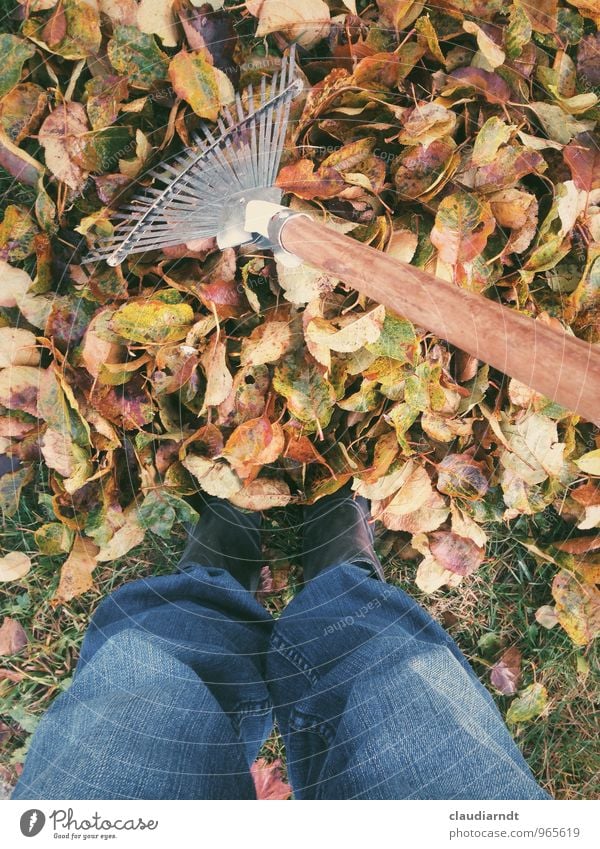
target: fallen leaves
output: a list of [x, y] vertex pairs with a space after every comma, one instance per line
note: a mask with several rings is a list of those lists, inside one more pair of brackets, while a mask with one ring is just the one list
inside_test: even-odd
[[60, 105], [45, 119], [39, 131], [39, 141], [44, 149], [46, 164], [55, 177], [74, 190], [81, 190], [88, 176], [90, 167], [94, 164], [90, 162], [88, 150], [90, 128], [85, 110], [81, 104], [71, 101]]
[[9, 582], [18, 581], [29, 573], [31, 566], [31, 560], [27, 555], [21, 552], [10, 552], [0, 558], [0, 582]]
[[546, 710], [548, 702], [548, 696], [546, 688], [541, 683], [534, 683], [523, 690], [519, 696], [512, 701], [506, 716], [507, 723], [511, 725], [537, 718]]
[[54, 604], [63, 604], [93, 588], [94, 584], [92, 574], [97, 565], [97, 556], [100, 549], [90, 540], [77, 534], [75, 538], [69, 555], [61, 567], [59, 584], [53, 599]]
[[585, 645], [600, 634], [600, 590], [593, 584], [585, 583], [575, 575], [563, 570], [555, 576], [552, 587], [552, 592], [555, 602], [555, 611], [558, 621], [576, 645]]
[[292, 790], [289, 784], [283, 780], [283, 766], [280, 758], [269, 763], [263, 758], [259, 758], [251, 767], [250, 771], [255, 785], [256, 796], [258, 800], [285, 800], [291, 797]]
[[[560, 570], [553, 588], [554, 602], [536, 611], [542, 627], [558, 624], [581, 646], [597, 634], [597, 544], [600, 515], [598, 437], [593, 428], [515, 381], [503, 384], [500, 374], [352, 291], [341, 280], [305, 265], [289, 269], [256, 243], [249, 252], [219, 251], [213, 239], [141, 254], [116, 269], [81, 263], [80, 243], [113, 233], [113, 214], [138, 183], [152, 191], [152, 167], [192, 143], [201, 121], [215, 122], [239, 85], [269, 83], [291, 41], [299, 43], [306, 94], [296, 103], [278, 183], [293, 208], [382, 251], [591, 342], [599, 343], [600, 231], [595, 4], [448, 2], [441, 11], [420, 2], [327, 3], [322, 0], [256, 0], [215, 10], [186, 1], [39, 0], [21, 5], [22, 34], [2, 35], [5, 60], [0, 76], [0, 163], [28, 194], [11, 193], [0, 220], [0, 450], [0, 509], [15, 516], [23, 489], [35, 478], [49, 481], [35, 541], [41, 554], [66, 558], [59, 594], [73, 597], [91, 587], [94, 564], [126, 556], [151, 532], [167, 540], [177, 523], [194, 520], [185, 498], [200, 489], [252, 511], [314, 501], [348, 481], [370, 500], [380, 524], [417, 553], [416, 582], [426, 593], [473, 582], [484, 559], [488, 521], [507, 521], [506, 535], [527, 535], [526, 546], [555, 513], [561, 518], [542, 546]], [[516, 661], [508, 655], [497, 660], [493, 684], [514, 693]]]
[[196, 114], [200, 117], [215, 121], [219, 114], [221, 104], [219, 90], [219, 86], [214, 66], [208, 62], [203, 51], [188, 52], [183, 51], [173, 58], [169, 65], [169, 77], [177, 94], [188, 102]]
[[517, 692], [521, 677], [521, 665], [522, 659], [521, 652], [515, 647], [511, 647], [503, 653], [499, 660], [494, 664], [491, 670], [490, 677], [491, 682], [497, 691], [503, 695], [512, 695]]
[[28, 638], [25, 631], [19, 622], [9, 617], [5, 617], [0, 628], [0, 657], [6, 657], [20, 653], [28, 645]]

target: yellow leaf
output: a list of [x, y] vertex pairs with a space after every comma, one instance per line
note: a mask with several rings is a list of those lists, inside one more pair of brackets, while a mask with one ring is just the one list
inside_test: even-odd
[[596, 476], [600, 476], [600, 449], [596, 449], [583, 455], [575, 461], [576, 465], [585, 473]]
[[204, 51], [187, 52], [183, 50], [171, 60], [169, 68], [169, 77], [178, 96], [187, 101], [198, 116], [213, 121], [217, 120], [221, 106], [219, 86], [214, 67], [208, 62]]
[[158, 300], [150, 300], [145, 302], [129, 302], [118, 309], [113, 316], [111, 323], [112, 329], [120, 336], [131, 341], [143, 343], [163, 343], [184, 339], [193, 324], [194, 314], [192, 307], [187, 304], [168, 304]]

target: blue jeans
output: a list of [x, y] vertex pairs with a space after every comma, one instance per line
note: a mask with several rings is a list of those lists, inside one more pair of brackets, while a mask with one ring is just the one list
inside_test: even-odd
[[370, 577], [359, 567], [347, 564], [324, 571], [301, 591], [277, 621], [225, 571], [193, 564], [177, 574], [140, 580], [121, 587], [101, 603], [88, 630], [71, 688], [55, 700], [35, 732], [13, 799], [255, 799], [249, 768], [271, 729], [274, 714], [286, 744], [288, 772], [296, 799], [545, 799], [488, 694], [451, 638], [416, 602], [400, 590]]

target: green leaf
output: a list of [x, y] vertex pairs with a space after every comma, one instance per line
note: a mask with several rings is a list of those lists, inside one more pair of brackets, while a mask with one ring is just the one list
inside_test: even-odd
[[514, 724], [531, 720], [541, 715], [547, 706], [548, 693], [545, 687], [538, 683], [534, 683], [521, 692], [519, 696], [513, 700], [506, 714], [506, 721], [510, 724]]
[[127, 76], [132, 86], [143, 89], [149, 89], [156, 83], [166, 79], [168, 70], [168, 56], [159, 49], [154, 37], [141, 32], [134, 26], [116, 26], [113, 37], [108, 44], [107, 51], [109, 59], [112, 65], [119, 73]]
[[171, 537], [173, 525], [177, 522], [192, 523], [198, 519], [198, 514], [187, 502], [163, 489], [156, 489], [150, 491], [145, 497], [137, 512], [138, 521], [142, 528], [149, 530], [166, 540]]
[[0, 96], [4, 95], [12, 89], [20, 81], [24, 63], [35, 54], [35, 47], [28, 42], [14, 35], [7, 33], [0, 33], [0, 54], [2, 57], [2, 66], [0, 69]]
[[316, 365], [306, 360], [303, 355], [288, 357], [276, 368], [273, 380], [273, 388], [287, 400], [289, 412], [300, 421], [318, 431], [327, 426], [331, 420], [336, 399], [335, 391], [331, 384], [321, 373]]

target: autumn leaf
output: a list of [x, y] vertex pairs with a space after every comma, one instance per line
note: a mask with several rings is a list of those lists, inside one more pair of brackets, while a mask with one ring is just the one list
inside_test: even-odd
[[51, 114], [44, 121], [39, 132], [39, 140], [44, 149], [47, 167], [51, 170], [54, 176], [73, 190], [81, 189], [88, 176], [91, 163], [88, 155], [89, 133], [90, 129], [85, 111], [82, 105], [76, 102], [70, 101], [57, 106]]
[[476, 461], [468, 454], [449, 454], [437, 465], [438, 475], [437, 487], [440, 492], [455, 497], [460, 497], [472, 500], [483, 498], [488, 491], [489, 483], [484, 466], [481, 462]]
[[240, 490], [229, 497], [230, 502], [241, 509], [257, 511], [263, 511], [287, 506], [293, 499], [286, 481], [266, 478], [259, 478], [247, 484]]
[[219, 87], [214, 67], [207, 60], [203, 51], [190, 52], [182, 51], [171, 60], [169, 67], [169, 77], [177, 94], [189, 103], [196, 114], [200, 117], [215, 121], [219, 115], [220, 107]]
[[28, 645], [28, 638], [26, 633], [21, 624], [15, 620], [9, 617], [5, 617], [2, 621], [0, 628], [0, 657], [6, 657], [20, 653]]
[[330, 28], [330, 11], [324, 0], [288, 0], [284, 3], [279, 0], [264, 0], [260, 5], [257, 12], [259, 20], [256, 35], [261, 37], [277, 31], [282, 31], [290, 41], [296, 41], [304, 48], [311, 48], [328, 35]]
[[3, 58], [2, 68], [0, 70], [0, 97], [4, 96], [19, 83], [24, 63], [35, 54], [35, 49], [33, 45], [26, 41], [14, 35], [7, 33], [0, 33], [0, 51]]
[[483, 251], [491, 234], [495, 227], [495, 222], [488, 203], [484, 201], [479, 201], [476, 196], [462, 192], [447, 196], [440, 204], [436, 216], [435, 224], [430, 237], [433, 244], [437, 247], [442, 260], [452, 265], [462, 264], [472, 261]]
[[0, 582], [9, 582], [18, 581], [29, 573], [32, 564], [30, 558], [25, 554], [21, 552], [9, 552], [0, 558]]
[[521, 652], [515, 647], [511, 647], [503, 653], [499, 660], [494, 664], [491, 670], [490, 677], [491, 682], [497, 691], [504, 695], [512, 695], [516, 693], [518, 688], [521, 677], [521, 663], [522, 659]]
[[153, 84], [166, 78], [168, 69], [168, 56], [158, 48], [155, 38], [151, 35], [141, 32], [136, 26], [124, 26], [120, 25], [115, 27], [113, 37], [108, 43], [107, 50], [108, 58], [117, 72], [127, 77], [132, 86], [142, 89], [149, 89]]
[[169, 304], [159, 301], [149, 300], [141, 303], [129, 302], [118, 309], [113, 315], [111, 321], [111, 327], [117, 335], [125, 339], [141, 343], [165, 343], [185, 338], [193, 323], [194, 313], [192, 308], [187, 303]]
[[333, 405], [336, 401], [334, 388], [315, 366], [299, 356], [286, 358], [281, 364], [276, 367], [273, 379], [273, 388], [286, 399], [290, 413], [303, 423], [314, 427], [317, 431], [327, 426], [333, 413]]
[[342, 191], [345, 185], [344, 179], [336, 169], [329, 167], [322, 167], [315, 170], [314, 163], [308, 159], [301, 159], [294, 163], [286, 166], [280, 170], [276, 184], [286, 192], [293, 193], [298, 197], [307, 200], [318, 198], [325, 199], [335, 197]]
[[250, 771], [254, 782], [257, 800], [282, 800], [289, 799], [292, 793], [292, 789], [289, 784], [284, 781], [282, 777], [282, 762], [278, 759], [269, 763], [263, 758], [259, 758], [251, 767]]
[[555, 602], [555, 610], [558, 621], [576, 645], [586, 645], [600, 633], [600, 592], [595, 585], [584, 583], [575, 576], [564, 570], [555, 576], [552, 587], [552, 592]]
[[71, 552], [61, 567], [59, 585], [52, 600], [53, 604], [63, 604], [93, 588], [92, 574], [97, 565], [97, 557], [99, 549], [90, 539], [77, 535], [74, 540]]
[[137, 25], [142, 33], [158, 35], [165, 47], [176, 47], [178, 40], [173, 10], [173, 0], [140, 0], [137, 10]]
[[283, 321], [269, 321], [260, 325], [242, 342], [241, 361], [241, 366], [255, 366], [267, 363], [272, 363], [278, 360], [292, 348], [292, 332], [289, 322]]
[[228, 439], [222, 453], [240, 477], [244, 479], [258, 472], [260, 467], [275, 462], [281, 454], [284, 448], [285, 441], [282, 427], [277, 423], [272, 423], [264, 416], [256, 419], [251, 419], [238, 426]]
[[519, 696], [512, 701], [506, 715], [506, 720], [509, 725], [529, 721], [538, 717], [544, 712], [547, 706], [548, 696], [546, 688], [539, 683], [534, 683], [521, 692]]

